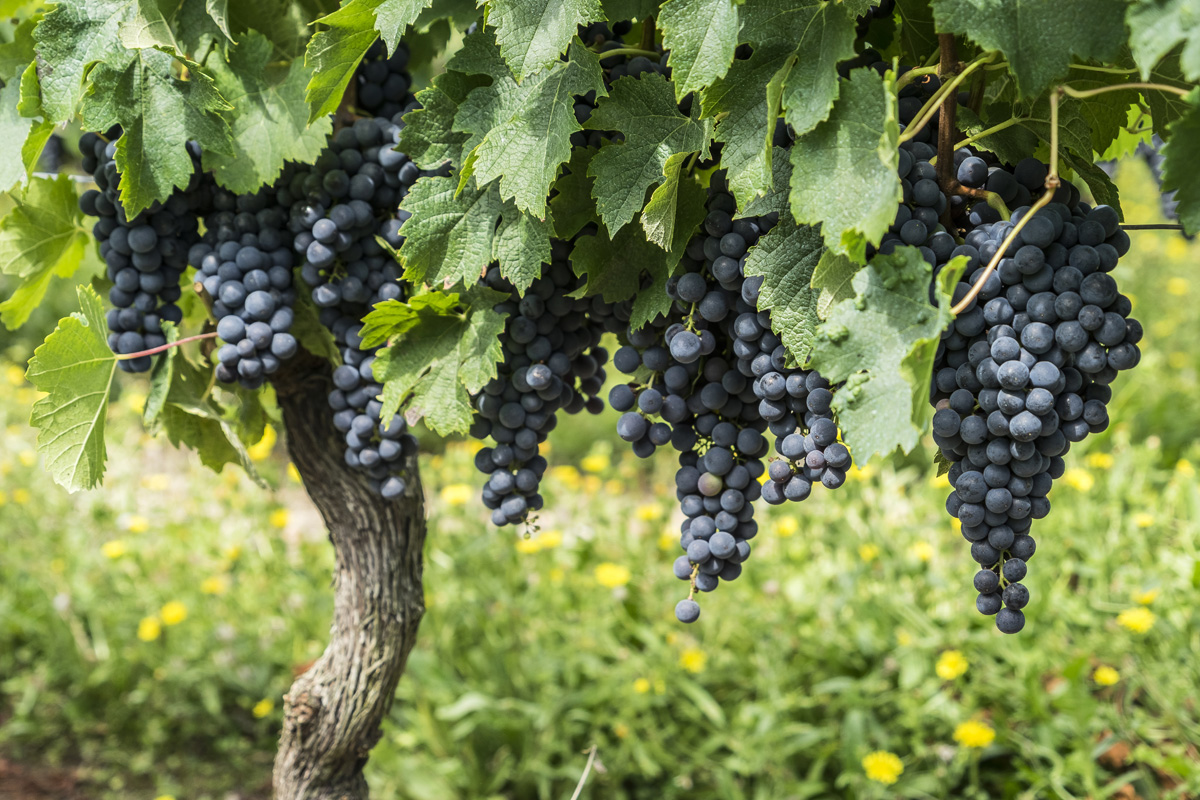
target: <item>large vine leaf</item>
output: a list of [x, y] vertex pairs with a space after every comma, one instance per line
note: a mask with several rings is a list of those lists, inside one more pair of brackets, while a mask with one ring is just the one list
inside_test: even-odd
[[473, 175], [481, 185], [498, 179], [501, 197], [515, 201], [518, 208], [541, 219], [545, 219], [548, 193], [562, 164], [571, 157], [570, 135], [582, 129], [574, 114], [572, 97], [594, 91], [599, 96], [605, 93], [602, 73], [597, 57], [576, 38], [568, 48], [568, 58], [532, 74], [519, 85], [506, 68], [491, 71], [492, 85], [476, 89], [469, 95], [456, 119], [456, 128], [475, 135], [478, 139], [462, 164], [462, 184]]
[[686, 245], [692, 233], [704, 219], [706, 212], [705, 206], [706, 192], [695, 179], [683, 173], [684, 162], [691, 156], [685, 153], [677, 153], [668, 158], [665, 168], [665, 180], [653, 193], [641, 217], [641, 223], [647, 239], [665, 250], [675, 252]]
[[1200, 172], [1200, 88], [1192, 90], [1187, 97], [1188, 110], [1171, 124], [1168, 130], [1170, 137], [1162, 149], [1163, 161], [1162, 187], [1164, 191], [1175, 191], [1178, 204], [1176, 211], [1186, 233], [1194, 234], [1200, 231], [1200, 183], [1195, 179]]
[[559, 56], [567, 47], [579, 26], [603, 19], [604, 15], [599, 0], [489, 0], [487, 24], [495, 28], [496, 41], [509, 68], [519, 83], [527, 76], [556, 62]]
[[599, 213], [609, 231], [616, 233], [643, 208], [648, 188], [663, 182], [668, 159], [673, 155], [698, 152], [707, 157], [711, 122], [698, 120], [697, 109], [693, 105], [693, 117], [687, 117], [679, 112], [671, 89], [665, 78], [655, 74], [639, 78], [625, 77], [615, 83], [609, 96], [601, 100], [585, 126], [592, 130], [615, 130], [623, 133], [624, 141], [607, 141], [592, 159], [587, 173], [595, 179], [593, 191]]
[[888, 83], [870, 68], [853, 70], [843, 86], [829, 119], [795, 141], [791, 151], [792, 171], [791, 205], [796, 221], [802, 224], [821, 225], [827, 247], [861, 262], [865, 257], [866, 243], [878, 244], [895, 217], [895, 209], [903, 197], [898, 171], [898, 145], [899, 129], [894, 97]]
[[375, 27], [384, 41], [389, 52], [394, 52], [407, 28], [416, 22], [422, 12], [432, 5], [433, 0], [383, 0], [377, 3], [375, 10]]
[[23, 324], [41, 301], [53, 277], [70, 278], [82, 261], [90, 233], [82, 226], [75, 188], [68, 176], [62, 175], [54, 179], [35, 178], [21, 195], [13, 197], [14, 207], [0, 221], [0, 273], [21, 279], [20, 285], [0, 306], [0, 320], [11, 330]]
[[407, 303], [388, 301], [380, 304], [365, 318], [376, 342], [387, 337], [392, 343], [379, 352], [373, 368], [376, 379], [384, 385], [382, 416], [388, 418], [403, 406], [410, 423], [422, 418], [432, 431], [440, 435], [467, 432], [474, 418], [469, 394], [479, 392], [497, 373], [496, 363], [502, 359], [500, 337], [507, 317], [493, 308], [508, 295], [481, 287], [476, 287], [462, 295], [433, 292], [418, 296]]
[[84, 79], [91, 65], [99, 62], [118, 72], [134, 55], [122, 45], [118, 34], [121, 24], [134, 16], [137, 7], [135, 0], [78, 0], [57, 3], [35, 28], [34, 35], [38, 56], [43, 106], [48, 118], [58, 122], [73, 118], [85, 91]]
[[594, 180], [587, 174], [590, 161], [599, 150], [593, 148], [577, 147], [573, 148], [571, 161], [555, 183], [553, 196], [550, 202], [554, 225], [554, 233], [559, 239], [570, 240], [588, 223], [600, 225], [592, 195]]
[[156, 0], [136, 0], [137, 10], [131, 17], [120, 24], [118, 30], [118, 37], [127, 48], [132, 49], [155, 47], [175, 51], [180, 50], [170, 26]]
[[902, 63], [921, 63], [937, 46], [937, 33], [929, 0], [895, 0], [896, 13], [900, 20], [899, 39], [902, 56]]
[[37, 389], [48, 394], [34, 404], [30, 423], [37, 429], [38, 450], [44, 455], [47, 470], [55, 481], [70, 492], [93, 488], [102, 480], [107, 455], [104, 437], [104, 428], [110, 393], [118, 362], [106, 342], [107, 325], [100, 298], [90, 286], [81, 286], [77, 288], [81, 311], [61, 319], [55, 330], [34, 353], [25, 376]]
[[577, 296], [599, 295], [608, 303], [634, 298], [630, 327], [635, 330], [656, 317], [669, 311], [672, 301], [665, 291], [666, 281], [682, 256], [683, 247], [667, 252], [647, 240], [639, 226], [627, 226], [613, 237], [602, 227], [596, 233], [576, 238], [570, 264], [576, 274], [586, 276], [586, 285], [576, 292]]
[[928, 394], [933, 360], [942, 330], [952, 321], [950, 295], [966, 263], [966, 257], [957, 257], [940, 272], [934, 282], [938, 306], [929, 304], [931, 268], [915, 247], [899, 247], [893, 254], [877, 256], [851, 280], [856, 295], [831, 307], [828, 318], [817, 330], [810, 365], [830, 381], [846, 383], [835, 395], [834, 406], [845, 441], [860, 464], [877, 454], [888, 454], [898, 448], [907, 453], [918, 443], [929, 415]]
[[1005, 56], [1022, 96], [1033, 96], [1039, 94], [1067, 73], [1072, 57], [1105, 61], [1115, 58], [1125, 43], [1125, 2], [1121, 0], [1041, 0], [1037, 2], [1010, 2], [1006, 0], [931, 0], [939, 31], [965, 35], [986, 50], [998, 50]]
[[11, 80], [0, 89], [0, 192], [6, 192], [27, 176], [27, 164], [22, 156], [22, 152], [32, 129], [40, 124], [20, 114], [18, 107], [21, 91], [20, 81]]
[[397, 147], [423, 168], [434, 169], [447, 161], [457, 164], [462, 164], [464, 146], [470, 137], [467, 133], [455, 130], [454, 123], [461, 104], [472, 90], [488, 84], [486, 76], [468, 75], [454, 71], [448, 71], [433, 77], [432, 86], [416, 94], [421, 106], [406, 114]]
[[1175, 47], [1182, 43], [1179, 60], [1184, 77], [1190, 80], [1200, 80], [1200, 15], [1194, 0], [1136, 0], [1128, 9], [1126, 18], [1130, 31], [1129, 46], [1135, 61], [1139, 67], [1143, 80], [1150, 80], [1154, 66]]
[[107, 63], [98, 63], [89, 74], [89, 93], [83, 105], [83, 123], [88, 129], [104, 131], [117, 124], [122, 125], [122, 134], [117, 143], [116, 163], [121, 175], [121, 200], [129, 216], [135, 215], [155, 202], [165, 200], [175, 188], [187, 186], [194, 172], [194, 165], [187, 147], [188, 141], [197, 140], [205, 152], [227, 154], [231, 152], [230, 127], [220, 113], [231, 110], [208, 75], [195, 63], [184, 61], [190, 72], [189, 80], [181, 80], [174, 75], [174, 58], [153, 48], [136, 51], [135, 57], [115, 68]]
[[213, 77], [218, 90], [232, 107], [232, 152], [228, 154], [207, 151], [203, 154], [205, 167], [211, 169], [221, 185], [239, 194], [247, 194], [276, 179], [288, 160], [311, 164], [320, 155], [332, 126], [329, 117], [322, 117], [309, 126], [304, 103], [305, 88], [311, 73], [300, 59], [285, 67], [272, 67], [273, 45], [266, 37], [251, 31], [224, 57], [216, 49], [205, 65]]
[[739, 26], [738, 11], [732, 0], [669, 0], [662, 5], [658, 22], [663, 32], [663, 45], [670, 53], [669, 59], [676, 98], [681, 100], [689, 92], [701, 90], [725, 75], [733, 60], [738, 40]]
[[804, 363], [811, 352], [818, 322], [817, 307], [819, 292], [811, 286], [815, 269], [825, 249], [820, 232], [815, 228], [794, 224], [790, 218], [784, 217], [756, 243], [747, 256], [744, 269], [746, 276], [761, 276], [764, 280], [760, 290], [758, 308], [770, 311], [772, 330], [781, 337], [786, 348], [796, 362]]

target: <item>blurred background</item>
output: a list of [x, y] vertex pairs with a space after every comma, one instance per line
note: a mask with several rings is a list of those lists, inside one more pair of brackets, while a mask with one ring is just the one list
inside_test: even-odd
[[[1024, 633], [1007, 638], [975, 610], [970, 550], [943, 509], [948, 483], [934, 474], [931, 446], [897, 461], [869, 464], [836, 492], [820, 491], [802, 505], [759, 509], [761, 530], [742, 578], [705, 597], [701, 622], [682, 627], [672, 609], [686, 591], [671, 574], [679, 523], [670, 456], [639, 462], [614, 435], [614, 415], [572, 417], [554, 432], [540, 528], [530, 536], [489, 526], [471, 459], [478, 443], [432, 441], [421, 466], [430, 512], [425, 578], [427, 613], [384, 734], [366, 769], [376, 797], [411, 800], [570, 798], [593, 746], [597, 755], [581, 798], [800, 800], [804, 798], [1200, 798], [1200, 455], [1199, 286], [1191, 281], [1200, 246], [1171, 231], [1132, 232], [1134, 247], [1114, 272], [1146, 327], [1142, 365], [1117, 383], [1110, 429], [1072, 450], [1049, 517], [1035, 525], [1039, 547], [1026, 582], [1033, 594]], [[75, 289], [60, 281], [47, 306], [17, 333], [0, 332], [0, 798], [265, 799], [286, 687], [324, 648], [331, 616], [332, 549], [273, 429], [251, 452], [272, 488], [263, 490], [230, 466], [219, 476], [140, 428], [146, 383], [124, 375], [109, 413], [109, 468], [102, 491], [68, 495], [43, 473], [27, 416], [37, 394], [23, 379], [25, 361], [60, 316], [75, 310]], [[1131, 157], [1116, 173], [1128, 222], [1163, 222], [1155, 180], [1144, 161]]]

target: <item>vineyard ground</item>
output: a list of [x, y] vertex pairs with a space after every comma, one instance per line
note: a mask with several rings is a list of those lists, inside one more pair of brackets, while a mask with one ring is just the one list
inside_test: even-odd
[[[838, 494], [819, 493], [799, 508], [767, 508], [744, 579], [705, 600], [704, 622], [683, 630], [670, 613], [682, 590], [670, 573], [678, 528], [668, 458], [639, 463], [614, 441], [612, 415], [569, 421], [555, 433], [540, 529], [528, 539], [486, 527], [469, 445], [455, 442], [422, 462], [432, 510], [426, 558], [427, 614], [394, 710], [366, 771], [377, 796], [403, 799], [568, 797], [594, 743], [600, 758], [584, 797], [1018, 797], [1200, 797], [1197, 640], [1200, 636], [1200, 426], [1197, 293], [1171, 266], [1200, 259], [1200, 246], [1166, 233], [1141, 234], [1120, 275], [1148, 332], [1145, 362], [1117, 386], [1111, 430], [1072, 452], [1030, 574], [1029, 633], [1007, 640], [973, 610], [968, 549], [942, 510], [947, 481], [933, 478], [928, 455], [858, 471]], [[106, 492], [67, 496], [40, 470], [23, 414], [32, 398], [11, 347], [0, 378], [0, 798], [251, 798], [267, 783], [285, 688], [324, 647], [332, 556], [317, 515], [289, 474], [280, 442], [255, 449], [259, 467], [276, 489], [264, 493], [237, 472], [214, 476], [192, 459], [144, 436], [136, 419], [145, 386], [131, 379], [113, 405]], [[1130, 219], [1157, 220], [1144, 171], [1137, 164], [1120, 181]], [[860, 760], [874, 749], [899, 754], [905, 771], [889, 789], [866, 778]], [[982, 750], [956, 744], [955, 729], [969, 719], [987, 723], [997, 738]], [[1114, 686], [1094, 679], [1101, 665], [1118, 671]]]

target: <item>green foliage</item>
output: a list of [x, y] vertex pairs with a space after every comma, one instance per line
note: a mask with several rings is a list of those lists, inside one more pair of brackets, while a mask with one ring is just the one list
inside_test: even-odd
[[681, 99], [690, 92], [702, 90], [725, 75], [733, 61], [739, 30], [738, 10], [731, 0], [668, 0], [663, 3], [658, 21], [663, 31], [663, 45], [671, 54], [669, 62], [676, 98]]
[[1200, 97], [1200, 89], [1192, 91], [1188, 97], [1188, 110], [1171, 124], [1169, 131], [1171, 138], [1164, 148], [1163, 190], [1168, 191], [1175, 190], [1178, 203], [1177, 214], [1186, 231], [1193, 234], [1200, 230], [1200, 186], [1194, 179], [1200, 166]]
[[603, 11], [598, 0], [493, 0], [488, 7], [488, 24], [495, 28], [495, 40], [506, 63], [518, 83], [533, 73], [552, 66], [568, 47], [578, 27], [603, 18]]
[[797, 225], [784, 217], [773, 229], [763, 236], [746, 260], [745, 275], [764, 277], [759, 297], [759, 308], [770, 310], [772, 328], [782, 339], [792, 357], [799, 363], [804, 363], [811, 352], [818, 323], [818, 289], [813, 286], [814, 272], [825, 251], [819, 231], [813, 227]]
[[1143, 80], [1150, 80], [1154, 66], [1178, 45], [1183, 45], [1178, 56], [1183, 74], [1188, 80], [1200, 80], [1200, 19], [1197, 15], [1194, 3], [1189, 0], [1137, 0], [1128, 8], [1127, 21], [1130, 31], [1129, 44], [1134, 60], [1138, 64]]

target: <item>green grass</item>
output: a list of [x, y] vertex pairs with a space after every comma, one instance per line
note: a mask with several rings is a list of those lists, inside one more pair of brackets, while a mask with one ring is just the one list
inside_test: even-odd
[[[1086, 798], [1186, 798], [1200, 795], [1200, 479], [1197, 295], [1186, 279], [1200, 249], [1169, 233], [1135, 233], [1135, 248], [1117, 272], [1147, 330], [1142, 365], [1116, 387], [1111, 430], [1072, 450], [1049, 517], [1034, 526], [1039, 548], [1027, 581], [1033, 596], [1024, 633], [1006, 638], [973, 609], [969, 548], [944, 512], [945, 484], [933, 479], [928, 452], [869, 467], [835, 492], [820, 492], [801, 506], [759, 509], [761, 532], [742, 578], [705, 597], [701, 622], [684, 628], [671, 613], [684, 589], [670, 574], [678, 525], [668, 457], [640, 463], [611, 435], [612, 415], [574, 420], [556, 430], [540, 531], [531, 540], [487, 526], [469, 446], [454, 442], [422, 463], [431, 512], [425, 576], [428, 611], [384, 735], [366, 770], [377, 797], [418, 800], [570, 798], [593, 744], [599, 753], [584, 798]], [[219, 477], [139, 429], [134, 409], [143, 386], [131, 380], [111, 411], [109, 474], [103, 491], [67, 496], [39, 470], [26, 418], [33, 391], [0, 378], [0, 705], [0, 754], [17, 762], [77, 767], [98, 796], [217, 798], [232, 790], [265, 791], [283, 694], [294, 673], [322, 650], [330, 619], [332, 554], [316, 513], [287, 473], [281, 445], [261, 465], [277, 489], [262, 491], [231, 469]], [[1140, 165], [1121, 181], [1129, 220], [1157, 220]], [[905, 770], [891, 787], [869, 780], [861, 759], [876, 749], [899, 755]], [[993, 729], [995, 740], [981, 749], [957, 743], [955, 728], [972, 719]], [[1119, 623], [1120, 613], [1147, 607], [1154, 625], [1140, 634]], [[962, 675], [940, 678], [936, 665], [952, 649], [968, 664]], [[187, 619], [161, 627], [163, 606], [182, 602]], [[1100, 665], [1117, 669], [1115, 686], [1094, 680]]]

